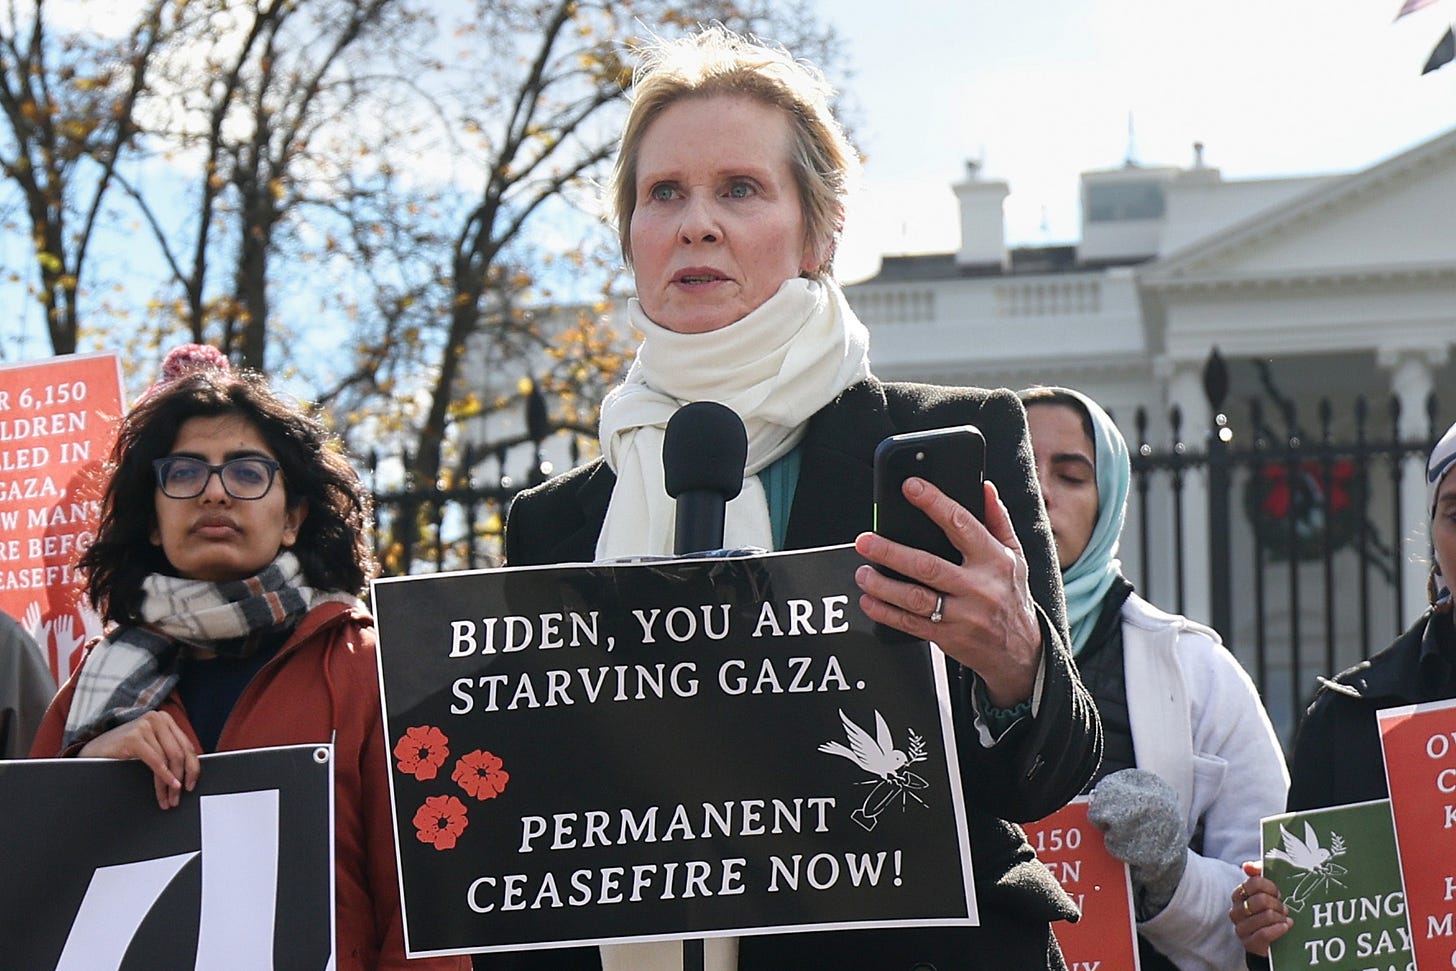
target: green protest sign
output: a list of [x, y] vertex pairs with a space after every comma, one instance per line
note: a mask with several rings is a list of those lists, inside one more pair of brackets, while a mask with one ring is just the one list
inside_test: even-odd
[[1408, 971], [1412, 960], [1406, 908], [1389, 799], [1269, 817], [1261, 821], [1264, 871], [1279, 886], [1294, 924], [1270, 949], [1272, 971], [1315, 968], [1325, 971]]

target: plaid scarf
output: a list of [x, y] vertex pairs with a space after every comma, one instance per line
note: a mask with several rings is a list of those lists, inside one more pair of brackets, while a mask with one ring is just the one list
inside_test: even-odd
[[62, 740], [67, 749], [158, 708], [176, 686], [183, 651], [196, 658], [224, 657], [241, 658], [253, 654], [270, 636], [293, 628], [312, 607], [330, 600], [355, 603], [357, 598], [338, 592], [317, 591], [305, 585], [298, 559], [286, 551], [254, 577], [218, 583], [154, 574], [143, 580], [142, 626], [117, 627], [91, 653], [79, 676]]

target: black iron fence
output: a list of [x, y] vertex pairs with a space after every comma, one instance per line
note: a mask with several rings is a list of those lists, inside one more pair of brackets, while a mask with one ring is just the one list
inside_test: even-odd
[[[1130, 435], [1133, 471], [1129, 515], [1121, 552], [1125, 572], [1147, 599], [1214, 625], [1253, 677], [1286, 744], [1321, 675], [1335, 672], [1382, 648], [1414, 619], [1409, 610], [1411, 585], [1425, 580], [1429, 552], [1424, 527], [1413, 531], [1406, 484], [1420, 481], [1423, 462], [1438, 434], [1436, 400], [1428, 401], [1424, 437], [1403, 440], [1398, 401], [1373, 407], [1360, 397], [1341, 410], [1326, 399], [1314, 407], [1312, 432], [1293, 404], [1282, 400], [1272, 412], [1256, 399], [1236, 414], [1225, 414], [1216, 358], [1204, 376], [1214, 421], [1209, 430], [1184, 429], [1177, 408], [1168, 414], [1169, 441], [1149, 442], [1149, 413], [1139, 408]], [[521, 488], [550, 474], [538, 441], [515, 460], [521, 471], [512, 473], [505, 449], [480, 456], [467, 450], [443, 483], [374, 491], [379, 557], [385, 575], [490, 567], [501, 563], [503, 526], [510, 500]], [[390, 542], [404, 519], [415, 524], [411, 549]], [[367, 481], [375, 483], [381, 462], [371, 455]]]
[[[1123, 551], [1125, 572], [1148, 600], [1211, 623], [1251, 674], [1286, 745], [1317, 687], [1317, 676], [1333, 674], [1383, 648], [1414, 619], [1411, 589], [1423, 587], [1430, 563], [1424, 509], [1411, 507], [1411, 485], [1424, 492], [1423, 462], [1445, 424], [1437, 422], [1438, 404], [1433, 394], [1426, 404], [1423, 436], [1402, 438], [1400, 401], [1394, 397], [1376, 406], [1359, 396], [1340, 409], [1327, 398], [1314, 403], [1310, 428], [1292, 401], [1280, 400], [1271, 410], [1258, 398], [1224, 414], [1218, 376], [1205, 373], [1205, 385], [1214, 419], [1208, 430], [1184, 429], [1176, 407], [1167, 417], [1172, 439], [1160, 446], [1148, 441], [1149, 415], [1139, 408], [1131, 441], [1133, 485]], [[1188, 542], [1188, 526], [1207, 514], [1206, 543]]]
[[[508, 466], [511, 453], [505, 448], [482, 453], [467, 446], [458, 462], [448, 468], [438, 483], [416, 484], [409, 471], [414, 466], [408, 453], [391, 462], [371, 452], [365, 464], [366, 483], [370, 484], [375, 512], [374, 548], [383, 576], [392, 576], [500, 566], [503, 558], [503, 526], [511, 498], [522, 489], [543, 480], [551, 468], [541, 458], [540, 443], [533, 443], [533, 459], [514, 476]], [[400, 488], [379, 488], [382, 467], [393, 465], [403, 484]]]
[[[545, 445], [550, 438], [563, 447], [557, 451], [569, 469], [581, 462], [579, 428], [551, 426], [546, 400], [539, 382], [528, 378], [522, 402], [525, 434], [508, 437], [489, 449], [466, 444], [453, 461], [442, 462], [437, 482], [418, 483], [415, 471], [418, 466], [409, 453], [387, 460], [371, 449], [363, 471], [373, 499], [375, 553], [384, 577], [494, 567], [503, 563], [504, 522], [511, 499], [524, 488], [541, 483], [554, 473]], [[381, 480], [400, 483], [397, 487], [380, 486]]]

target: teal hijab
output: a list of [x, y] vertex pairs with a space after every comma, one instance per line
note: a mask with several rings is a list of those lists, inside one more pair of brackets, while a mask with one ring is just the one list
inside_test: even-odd
[[[1074, 654], [1080, 653], [1090, 637], [1098, 619], [1103, 598], [1121, 573], [1121, 564], [1116, 555], [1124, 522], [1131, 475], [1129, 454], [1125, 440], [1110, 416], [1092, 399], [1073, 389], [1053, 387], [1044, 390], [1069, 396], [1078, 402], [1092, 422], [1098, 503], [1098, 515], [1089, 541], [1077, 560], [1063, 572], [1063, 583]], [[1053, 399], [1030, 402], [1034, 404], [1066, 405]]]

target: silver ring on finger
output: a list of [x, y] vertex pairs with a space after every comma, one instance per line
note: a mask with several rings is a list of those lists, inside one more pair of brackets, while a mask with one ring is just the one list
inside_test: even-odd
[[928, 618], [930, 622], [938, 624], [942, 622], [944, 616], [943, 611], [945, 600], [945, 595], [938, 592], [935, 606]]

